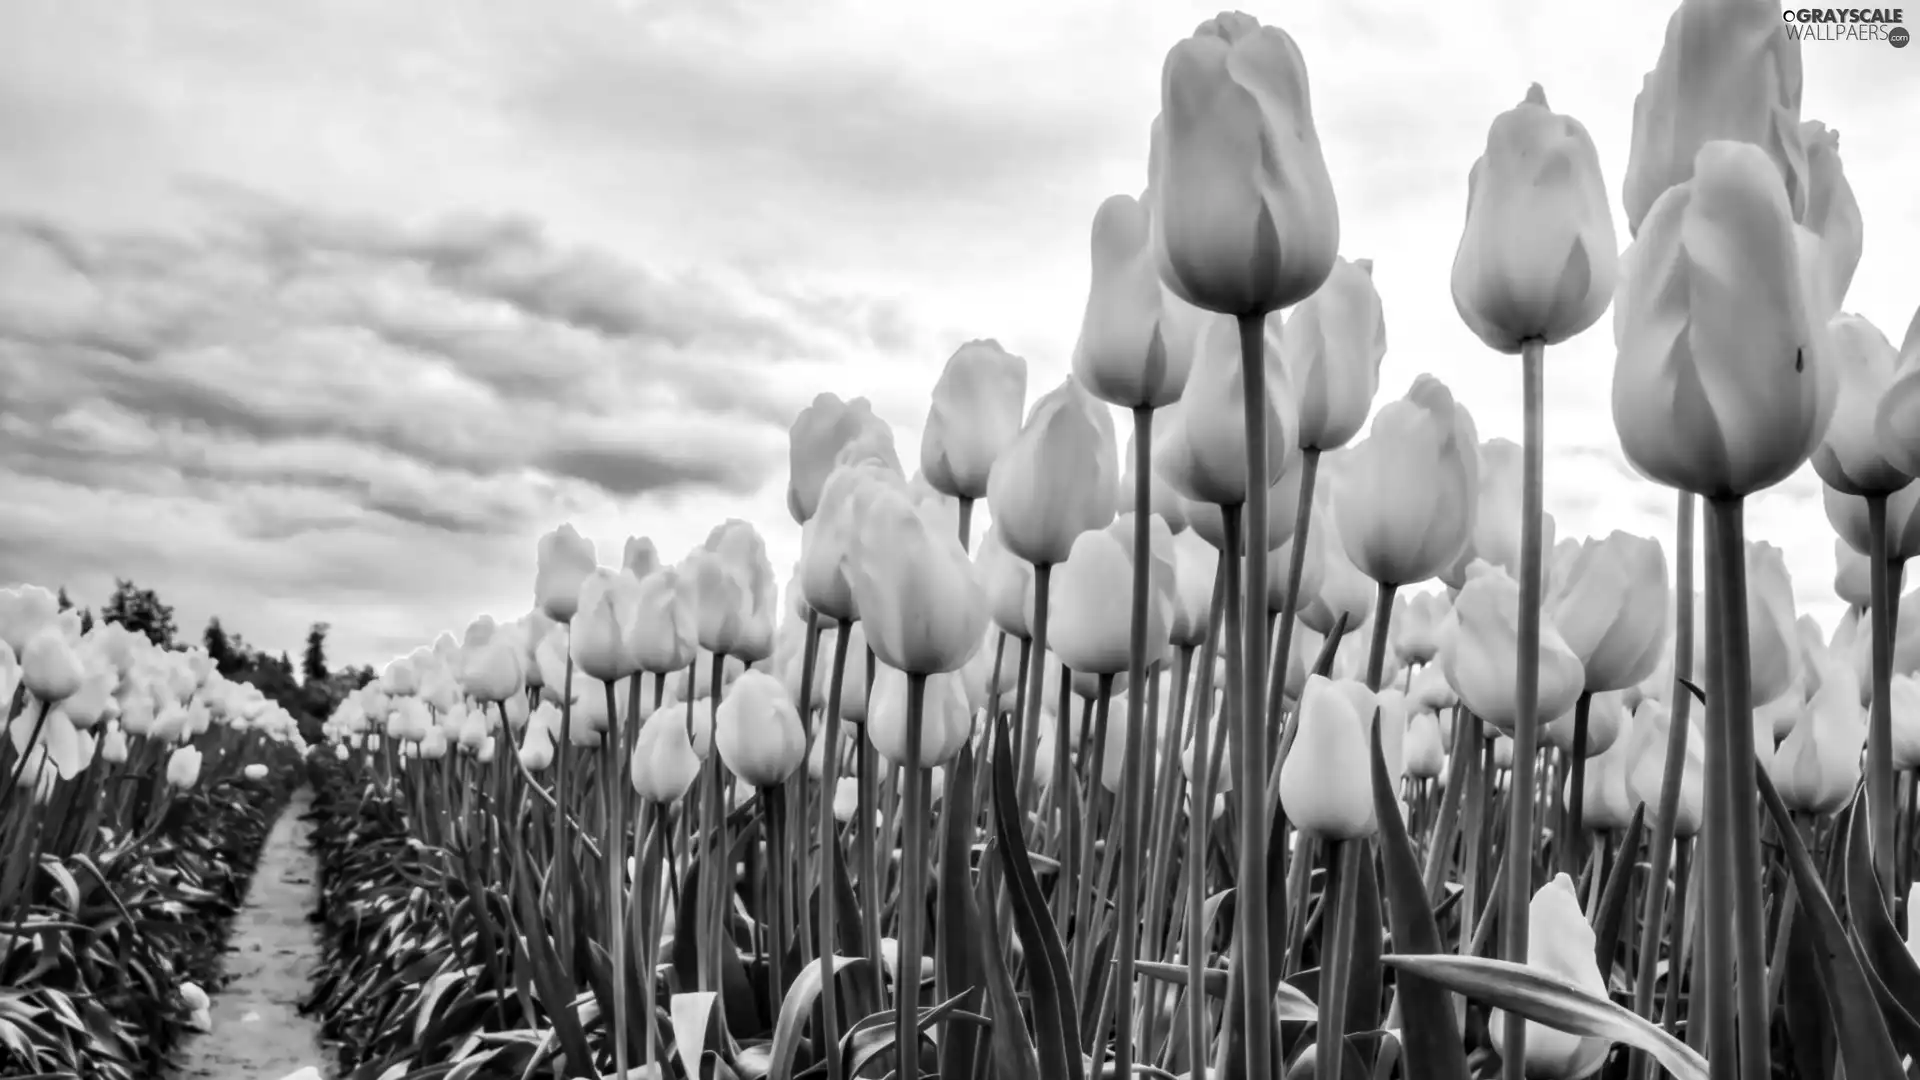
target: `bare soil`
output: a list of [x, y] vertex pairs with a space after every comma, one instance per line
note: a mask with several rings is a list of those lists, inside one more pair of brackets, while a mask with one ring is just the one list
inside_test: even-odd
[[309, 789], [297, 791], [270, 834], [245, 907], [237, 917], [226, 965], [227, 984], [211, 997], [212, 1031], [196, 1036], [186, 1045], [179, 1080], [278, 1080], [311, 1067], [324, 1080], [332, 1075], [330, 1056], [320, 1043], [317, 1023], [298, 1012], [319, 952], [308, 914], [314, 909], [316, 868], [303, 817], [312, 803]]

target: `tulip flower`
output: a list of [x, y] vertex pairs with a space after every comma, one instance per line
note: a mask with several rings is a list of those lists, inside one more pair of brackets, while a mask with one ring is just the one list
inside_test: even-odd
[[128, 759], [128, 748], [124, 731], [117, 725], [110, 725], [101, 738], [99, 749], [99, 756], [110, 764], [122, 764]]
[[21, 685], [42, 702], [57, 703], [78, 692], [85, 677], [85, 670], [80, 657], [64, 633], [51, 623], [42, 627], [26, 644], [19, 656]]
[[8, 645], [16, 656], [23, 653], [29, 641], [47, 625], [53, 622], [58, 614], [58, 600], [54, 593], [36, 585], [22, 585], [16, 588], [0, 589], [0, 641]]
[[1290, 35], [1276, 27], [1263, 27], [1250, 16], [1234, 12], [1206, 21], [1169, 52], [1163, 69], [1161, 98], [1164, 149], [1153, 166], [1152, 185], [1154, 241], [1162, 278], [1177, 296], [1206, 310], [1235, 315], [1259, 315], [1296, 304], [1312, 295], [1327, 279], [1339, 248], [1338, 209], [1314, 124], [1304, 60]]
[[1613, 418], [1627, 457], [1638, 471], [1660, 483], [1715, 499], [1734, 499], [1774, 486], [1810, 458], [1827, 429], [1835, 404], [1825, 320], [1810, 292], [1799, 238], [1775, 166], [1756, 145], [1713, 141], [1701, 148], [1692, 178], [1670, 190], [1653, 206], [1627, 256], [1613, 321], [1618, 355], [1613, 384]]
[[[1563, 872], [1534, 894], [1529, 910], [1526, 966], [1572, 983], [1593, 996], [1605, 999], [1609, 991], [1595, 958], [1596, 936], [1582, 909], [1573, 880]], [[1612, 1045], [1605, 1037], [1575, 1035], [1522, 1020], [1520, 1040], [1524, 1045], [1525, 1077], [1541, 1080], [1579, 1080], [1596, 1072], [1605, 1061]], [[1515, 1041], [1512, 1016], [1496, 1009], [1488, 1017], [1488, 1032], [1498, 1050]]]
[[535, 607], [548, 618], [560, 622], [569, 622], [577, 610], [580, 590], [586, 579], [598, 565], [593, 543], [580, 536], [571, 524], [564, 524], [540, 538], [535, 586]]
[[995, 466], [987, 491], [995, 528], [1007, 550], [1033, 564], [1051, 566], [1065, 561], [1074, 540], [1084, 531], [1106, 527], [1115, 517], [1118, 475], [1117, 444], [1111, 414], [1072, 379], [1044, 395], [1032, 408], [1020, 433]]
[[1796, 623], [1792, 583], [1780, 549], [1764, 542], [1749, 542], [1746, 554], [1747, 590], [1752, 703], [1758, 707], [1783, 694], [1799, 675], [1801, 668], [1800, 640]]
[[636, 580], [642, 579], [662, 567], [662, 563], [656, 547], [651, 538], [631, 536], [624, 542], [621, 568], [632, 574]]
[[[1304, 483], [1308, 454], [1291, 456], [1284, 471], [1269, 487], [1267, 498], [1267, 526], [1265, 533], [1270, 560], [1278, 558], [1292, 538], [1296, 522], [1300, 494]], [[1225, 549], [1225, 528], [1222, 508], [1216, 504], [1187, 500], [1175, 490], [1174, 494], [1181, 499], [1189, 528], [1219, 552]], [[1170, 422], [1162, 427], [1170, 427], [1185, 409], [1178, 403], [1163, 412]], [[1156, 475], [1165, 476], [1155, 464]], [[1284, 608], [1284, 593], [1278, 603]], [[1283, 575], [1279, 587], [1285, 587]]]
[[1193, 361], [1196, 329], [1202, 314], [1176, 296], [1161, 281], [1153, 250], [1151, 213], [1148, 204], [1123, 194], [1110, 197], [1097, 210], [1092, 227], [1092, 272], [1088, 299], [1072, 361], [1073, 376], [1097, 399], [1128, 409], [1159, 409], [1179, 399]]
[[[535, 712], [527, 727], [518, 753], [522, 766], [528, 771], [534, 773], [543, 772], [552, 763], [555, 751], [550, 732], [550, 725], [559, 723], [558, 716], [550, 704], [545, 703]], [[553, 719], [549, 722], [542, 719], [543, 714], [552, 713]]]
[[1470, 330], [1497, 353], [1519, 354], [1524, 343], [1560, 344], [1594, 325], [1613, 298], [1618, 250], [1596, 150], [1583, 124], [1549, 110], [1543, 89], [1536, 82], [1518, 106], [1493, 120], [1484, 152], [1469, 172], [1467, 220], [1452, 268], [1452, 292], [1456, 309]]
[[[1468, 566], [1476, 560], [1485, 561], [1516, 577], [1520, 572], [1522, 540], [1521, 518], [1523, 470], [1523, 447], [1509, 440], [1497, 438], [1478, 444], [1478, 484], [1473, 515], [1473, 538], [1441, 576], [1449, 587], [1457, 589], [1465, 585]], [[1543, 513], [1541, 523], [1543, 552], [1552, 552], [1556, 545], [1556, 524], [1552, 515]]]
[[1874, 431], [1874, 415], [1892, 383], [1898, 354], [1884, 335], [1865, 317], [1844, 313], [1834, 316], [1827, 327], [1838, 390], [1831, 422], [1811, 461], [1824, 484], [1843, 495], [1883, 497], [1910, 485], [1913, 478], [1888, 460]]
[[801, 555], [797, 576], [800, 594], [805, 603], [825, 619], [836, 621], [853, 621], [860, 617], [842, 567], [869, 503], [882, 489], [905, 490], [905, 482], [898, 472], [878, 463], [864, 462], [839, 467], [825, 480], [815, 513], [802, 528]]
[[[1244, 383], [1238, 327], [1232, 318], [1212, 315], [1201, 320], [1195, 347], [1194, 366], [1179, 404], [1168, 412], [1154, 445], [1154, 467], [1178, 493], [1197, 502], [1228, 506], [1246, 503], [1249, 489]], [[1282, 477], [1295, 453], [1292, 440], [1293, 406], [1288, 395], [1279, 346], [1280, 319], [1269, 317], [1265, 324], [1264, 350], [1267, 397], [1267, 486]]]
[[1374, 582], [1396, 586], [1423, 582], [1450, 566], [1472, 537], [1474, 502], [1478, 489], [1478, 454], [1476, 446], [1458, 442], [1452, 394], [1437, 380], [1424, 375], [1416, 380], [1405, 399], [1387, 404], [1374, 419], [1368, 437], [1346, 455], [1342, 491], [1332, 500], [1340, 539], [1350, 563]]
[[869, 504], [844, 564], [870, 647], [883, 662], [910, 674], [934, 674], [960, 669], [980, 647], [988, 619], [986, 598], [955, 535], [934, 525], [898, 491], [884, 491]]
[[987, 596], [991, 618], [995, 626], [1013, 637], [1024, 640], [1032, 636], [1034, 589], [1034, 570], [1032, 564], [1012, 554], [1000, 540], [997, 526], [989, 526], [973, 556], [975, 575]]
[[1844, 171], [1839, 154], [1839, 134], [1818, 121], [1803, 121], [1798, 132], [1807, 158], [1807, 202], [1802, 224], [1819, 239], [1819, 278], [1825, 288], [1828, 303], [1836, 309], [1844, 302], [1863, 250], [1863, 226], [1860, 209]]
[[639, 581], [627, 572], [598, 567], [583, 582], [576, 612], [571, 622], [568, 638], [572, 662], [585, 675], [607, 683], [625, 678], [640, 670], [628, 646], [630, 637], [640, 631], [641, 618]]
[[1551, 620], [1565, 642], [1582, 663], [1588, 692], [1620, 690], [1640, 683], [1653, 672], [1666, 652], [1668, 607], [1671, 602], [1665, 555], [1658, 541], [1615, 531], [1602, 540], [1589, 540], [1580, 546], [1561, 593], [1552, 604]]
[[1438, 717], [1431, 711], [1420, 708], [1409, 715], [1403, 747], [1403, 753], [1407, 773], [1416, 779], [1430, 781], [1436, 780], [1444, 773], [1446, 765], [1446, 744], [1441, 731]]
[[1170, 538], [1174, 562], [1174, 602], [1169, 626], [1170, 644], [1183, 649], [1197, 648], [1203, 644], [1210, 628], [1212, 603], [1219, 560], [1214, 548], [1195, 532], [1177, 532]]
[[[1589, 700], [1588, 731], [1583, 756], [1590, 758], [1605, 753], [1620, 740], [1628, 713], [1624, 703], [1623, 691], [1593, 693]], [[1568, 712], [1545, 724], [1542, 729], [1542, 743], [1556, 748], [1568, 755], [1575, 753], [1576, 712]]]
[[[1110, 530], [1094, 530], [1080, 534], [1067, 561], [1059, 566], [1054, 586], [1054, 611], [1050, 643], [1062, 660], [1076, 672], [1112, 675], [1127, 671], [1130, 659], [1133, 555], [1127, 542]], [[1168, 591], [1172, 585], [1172, 537], [1156, 519], [1153, 557], [1157, 578], [1151, 590], [1145, 644], [1149, 660], [1157, 660], [1166, 652], [1170, 639]]]
[[1920, 477], [1920, 311], [1916, 311], [1902, 344], [1894, 377], [1884, 393], [1875, 414], [1875, 434], [1887, 459], [1909, 476]]
[[[1920, 482], [1886, 495], [1885, 521], [1886, 556], [1890, 563], [1902, 562], [1920, 556]], [[1838, 535], [1863, 561], [1863, 575], [1871, 565], [1864, 560], [1871, 554], [1870, 514], [1867, 497], [1844, 494], [1829, 486], [1822, 489], [1823, 505], [1828, 521]]]
[[768, 788], [783, 782], [804, 764], [808, 737], [791, 699], [777, 678], [752, 670], [737, 679], [719, 705], [715, 719], [714, 743], [723, 761], [740, 779], [758, 788]]
[[[1189, 508], [1193, 505], [1168, 483], [1165, 477], [1156, 469], [1150, 467], [1148, 477], [1150, 513], [1163, 518], [1171, 531], [1177, 534], [1189, 529]], [[1129, 432], [1122, 460], [1122, 473], [1117, 495], [1117, 507], [1131, 507], [1136, 486], [1136, 433]]]
[[1344, 633], [1352, 635], [1371, 621], [1377, 591], [1374, 582], [1356, 566], [1349, 557], [1335, 508], [1343, 499], [1358, 498], [1359, 492], [1351, 488], [1339, 496], [1333, 493], [1334, 484], [1321, 489], [1309, 532], [1309, 551], [1316, 535], [1325, 537], [1321, 549], [1324, 560], [1321, 579], [1310, 602], [1302, 595], [1299, 621], [1319, 634], [1330, 634], [1341, 615], [1346, 617]]
[[1016, 692], [1018, 686], [1019, 666], [1019, 648], [1015, 638], [989, 626], [982, 647], [961, 671], [969, 708], [975, 712], [990, 711], [995, 701]]
[[871, 404], [861, 396], [845, 402], [832, 393], [821, 393], [798, 415], [790, 429], [790, 469], [787, 504], [796, 523], [804, 526], [816, 511], [826, 479], [839, 464], [860, 460], [876, 460], [903, 474], [890, 428], [872, 412]]
[[1367, 741], [1372, 719], [1357, 715], [1347, 691], [1320, 675], [1309, 676], [1301, 698], [1295, 740], [1282, 765], [1279, 781], [1280, 799], [1289, 819], [1304, 832], [1327, 839], [1348, 840], [1371, 836], [1377, 828], [1370, 784], [1354, 782], [1353, 778], [1369, 775], [1371, 752]]
[[1849, 679], [1830, 679], [1814, 697], [1801, 721], [1790, 731], [1773, 756], [1767, 770], [1788, 809], [1804, 813], [1827, 814], [1844, 806], [1852, 797], [1862, 777], [1862, 757], [1868, 726], [1860, 704], [1857, 686]]
[[260, 781], [266, 779], [269, 774], [268, 768], [265, 764], [253, 763], [246, 766], [243, 772], [245, 778], [251, 781]]
[[1439, 648], [1439, 629], [1451, 607], [1444, 593], [1417, 593], [1397, 595], [1389, 631], [1391, 644], [1400, 662], [1407, 665], [1426, 664], [1436, 656]]
[[[1664, 790], [1665, 766], [1672, 714], [1663, 703], [1648, 700], [1632, 713], [1632, 746], [1628, 750], [1632, 758], [1627, 780], [1630, 802], [1646, 804], [1649, 816], [1660, 808]], [[1689, 730], [1673, 827], [1675, 836], [1683, 839], [1697, 836], [1704, 818], [1705, 760], [1705, 737], [1698, 721], [1694, 719]]]
[[[1444, 640], [1438, 660], [1447, 680], [1468, 709], [1504, 734], [1513, 732], [1518, 711], [1515, 699], [1515, 662], [1518, 651], [1517, 627], [1520, 598], [1518, 585], [1500, 569], [1490, 567], [1470, 579], [1455, 600], [1453, 615], [1459, 629]], [[1569, 712], [1585, 685], [1584, 667], [1549, 620], [1540, 625], [1537, 716], [1554, 717]]]
[[635, 600], [640, 615], [626, 636], [626, 647], [639, 671], [657, 675], [683, 671], [694, 661], [698, 652], [697, 583], [677, 569], [664, 566], [639, 579]]
[[1697, 175], [1697, 156], [1702, 147], [1713, 140], [1730, 140], [1764, 148], [1778, 187], [1782, 181], [1795, 221], [1807, 206], [1809, 161], [1801, 136], [1801, 43], [1786, 33], [1778, 12], [1764, 6], [1719, 3], [1714, 0], [1683, 0], [1667, 23], [1663, 47], [1634, 104], [1632, 135], [1623, 194], [1630, 232], [1638, 238], [1658, 198]]
[[1379, 370], [1387, 345], [1381, 301], [1372, 279], [1373, 260], [1336, 258], [1325, 284], [1289, 312], [1281, 336], [1282, 365], [1298, 411], [1296, 445], [1304, 450], [1333, 450], [1347, 445], [1364, 425], [1379, 385]]
[[1872, 602], [1870, 583], [1871, 569], [1867, 557], [1849, 544], [1845, 539], [1837, 537], [1834, 542], [1836, 572], [1834, 582], [1835, 594], [1851, 608], [1857, 610], [1869, 608]]
[[1896, 771], [1909, 771], [1920, 767], [1920, 679], [1912, 675], [1899, 675], [1891, 679], [1889, 697], [1893, 722], [1893, 765]]
[[[1637, 742], [1641, 736], [1634, 715], [1615, 710], [1614, 716], [1617, 727], [1616, 736], [1608, 748], [1574, 764], [1585, 771], [1580, 783], [1579, 819], [1582, 829], [1598, 832], [1610, 832], [1627, 828], [1638, 803], [1629, 786], [1630, 774], [1636, 760]], [[1566, 797], [1569, 807], [1575, 805], [1571, 774]]]
[[877, 752], [890, 763], [904, 767], [932, 768], [944, 765], [959, 753], [971, 734], [973, 714], [968, 702], [964, 680], [959, 672], [931, 675], [926, 681], [918, 762], [909, 760], [907, 748], [908, 700], [908, 678], [903, 672], [883, 665], [876, 675], [870, 698], [866, 736]]
[[703, 546], [692, 555], [686, 569], [694, 581], [698, 642], [701, 648], [751, 664], [772, 655], [774, 617], [779, 604], [764, 542], [751, 524], [734, 518], [713, 529]]
[[[1896, 633], [1893, 643], [1891, 674], [1920, 674], [1920, 590], [1907, 592], [1898, 605], [1895, 621]], [[1871, 685], [1871, 635], [1857, 613], [1849, 612], [1837, 630], [1831, 652], [1853, 658], [1852, 673], [1863, 688]]]
[[197, 783], [202, 765], [202, 753], [192, 745], [175, 748], [169, 756], [166, 767], [166, 777], [168, 784], [177, 789], [190, 789]]
[[988, 339], [965, 342], [948, 360], [933, 389], [927, 421], [922, 434], [920, 468], [928, 483], [940, 492], [956, 498], [974, 500], [986, 497], [992, 467], [1019, 434], [1027, 384], [1027, 361], [1004, 350], [996, 340]]

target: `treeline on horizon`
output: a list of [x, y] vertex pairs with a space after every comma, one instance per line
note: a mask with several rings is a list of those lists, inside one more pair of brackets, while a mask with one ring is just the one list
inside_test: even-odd
[[[225, 629], [217, 615], [210, 618], [198, 641], [181, 639], [172, 606], [162, 602], [154, 589], [139, 588], [132, 580], [116, 578], [114, 592], [96, 616], [92, 608], [80, 608], [81, 632], [90, 631], [96, 621], [119, 624], [165, 649], [182, 650], [196, 644], [204, 647], [219, 673], [231, 681], [249, 683], [296, 718], [306, 739], [312, 743], [320, 738], [320, 725], [351, 692], [372, 681], [377, 674], [370, 665], [330, 669], [325, 651], [330, 624], [316, 621], [309, 629], [300, 663], [296, 666], [284, 650], [277, 654], [252, 646], [242, 635]], [[61, 611], [74, 609], [74, 604], [63, 585], [57, 595]]]

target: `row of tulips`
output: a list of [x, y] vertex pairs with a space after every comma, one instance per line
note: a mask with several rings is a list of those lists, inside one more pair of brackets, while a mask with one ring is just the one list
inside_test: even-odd
[[303, 748], [292, 720], [248, 687], [226, 683], [202, 653], [165, 651], [116, 624], [102, 624], [82, 635], [73, 612], [58, 612], [55, 594], [34, 586], [0, 589], [0, 701], [6, 702], [5, 740], [0, 740], [0, 1074], [76, 1076], [105, 1080], [158, 1076], [187, 1032], [207, 1026], [209, 1001], [202, 987], [217, 980], [229, 921], [243, 902], [264, 837], [293, 785]]
[[[867, 403], [822, 395], [793, 424], [788, 508], [804, 531], [784, 603], [754, 526], [731, 520], [672, 567], [636, 538], [611, 568], [569, 527], [541, 540], [533, 613], [505, 626], [487, 618], [396, 663], [329, 722], [337, 753], [364, 798], [396, 812], [445, 899], [452, 952], [403, 1006], [429, 1031], [447, 979], [489, 986], [496, 1006], [458, 1065], [421, 1057], [384, 1066], [476, 1074], [513, 1042], [563, 1075], [924, 1076], [1409, 1077], [1636, 1077], [1902, 1077], [1920, 1048], [1920, 974], [1896, 926], [1913, 855], [1913, 651], [1899, 636], [1900, 570], [1920, 545], [1920, 327], [1900, 351], [1843, 305], [1864, 233], [1830, 130], [1801, 118], [1799, 50], [1771, 3], [1682, 0], [1638, 99], [1624, 192], [1631, 243], [1620, 253], [1598, 157], [1582, 124], [1552, 111], [1538, 86], [1494, 121], [1470, 182], [1451, 290], [1464, 323], [1494, 352], [1520, 358], [1523, 439], [1482, 443], [1466, 406], [1428, 375], [1374, 413], [1386, 323], [1367, 260], [1346, 260], [1300, 51], [1286, 33], [1236, 13], [1209, 20], [1167, 55], [1144, 195], [1110, 198], [1093, 219], [1091, 290], [1069, 379], [1027, 406], [1026, 363], [986, 340], [959, 349], [935, 385], [914, 479]], [[1628, 461], [1678, 494], [1672, 582], [1660, 541], [1623, 535], [1556, 545], [1544, 507], [1544, 351], [1589, 330], [1611, 306], [1616, 347], [1612, 416]], [[1863, 604], [1835, 636], [1798, 622], [1780, 552], [1745, 538], [1744, 502], [1812, 463], [1838, 536], [1866, 562], [1842, 565], [1842, 591]], [[1697, 500], [1705, 499], [1705, 590], [1694, 583]], [[1132, 421], [1123, 458], [1113, 409]]]

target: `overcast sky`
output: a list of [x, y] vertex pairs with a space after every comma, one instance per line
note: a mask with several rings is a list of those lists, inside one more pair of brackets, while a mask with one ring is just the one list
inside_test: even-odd
[[[245, 0], [12, 0], [0, 16], [0, 580], [66, 584], [80, 603], [100, 603], [118, 574], [160, 591], [194, 634], [212, 613], [259, 645], [295, 650], [309, 621], [330, 621], [337, 659], [378, 662], [482, 611], [510, 617], [530, 606], [536, 536], [570, 519], [615, 563], [625, 535], [649, 535], [675, 559], [727, 516], [757, 522], [784, 578], [799, 539], [784, 506], [786, 425], [816, 391], [868, 396], [915, 458], [928, 388], [959, 342], [991, 336], [1030, 360], [1030, 397], [1063, 378], [1087, 287], [1087, 225], [1104, 196], [1140, 190], [1164, 51], [1216, 7], [1151, 0], [937, 4], [766, 0], [318, 0], [288, 7]], [[1349, 258], [1373, 257], [1390, 331], [1380, 401], [1400, 396], [1419, 372], [1437, 374], [1470, 406], [1484, 436], [1520, 435], [1518, 364], [1486, 352], [1458, 321], [1447, 286], [1472, 164], [1492, 118], [1542, 81], [1553, 106], [1588, 125], [1618, 204], [1634, 95], [1657, 54], [1670, 4], [1480, 0], [1429, 6], [1378, 1], [1255, 7], [1303, 47]], [[1869, 234], [1848, 304], [1898, 343], [1920, 298], [1912, 254], [1920, 249], [1919, 154], [1908, 144], [1920, 109], [1920, 48], [1827, 41], [1805, 44], [1805, 116], [1834, 126]], [[1548, 358], [1548, 504], [1563, 537], [1623, 530], [1670, 537], [1671, 495], [1631, 476], [1608, 418], [1611, 338], [1605, 323]], [[1802, 610], [1834, 621], [1832, 546], [1810, 469], [1752, 505], [1748, 534], [1786, 547]]]

